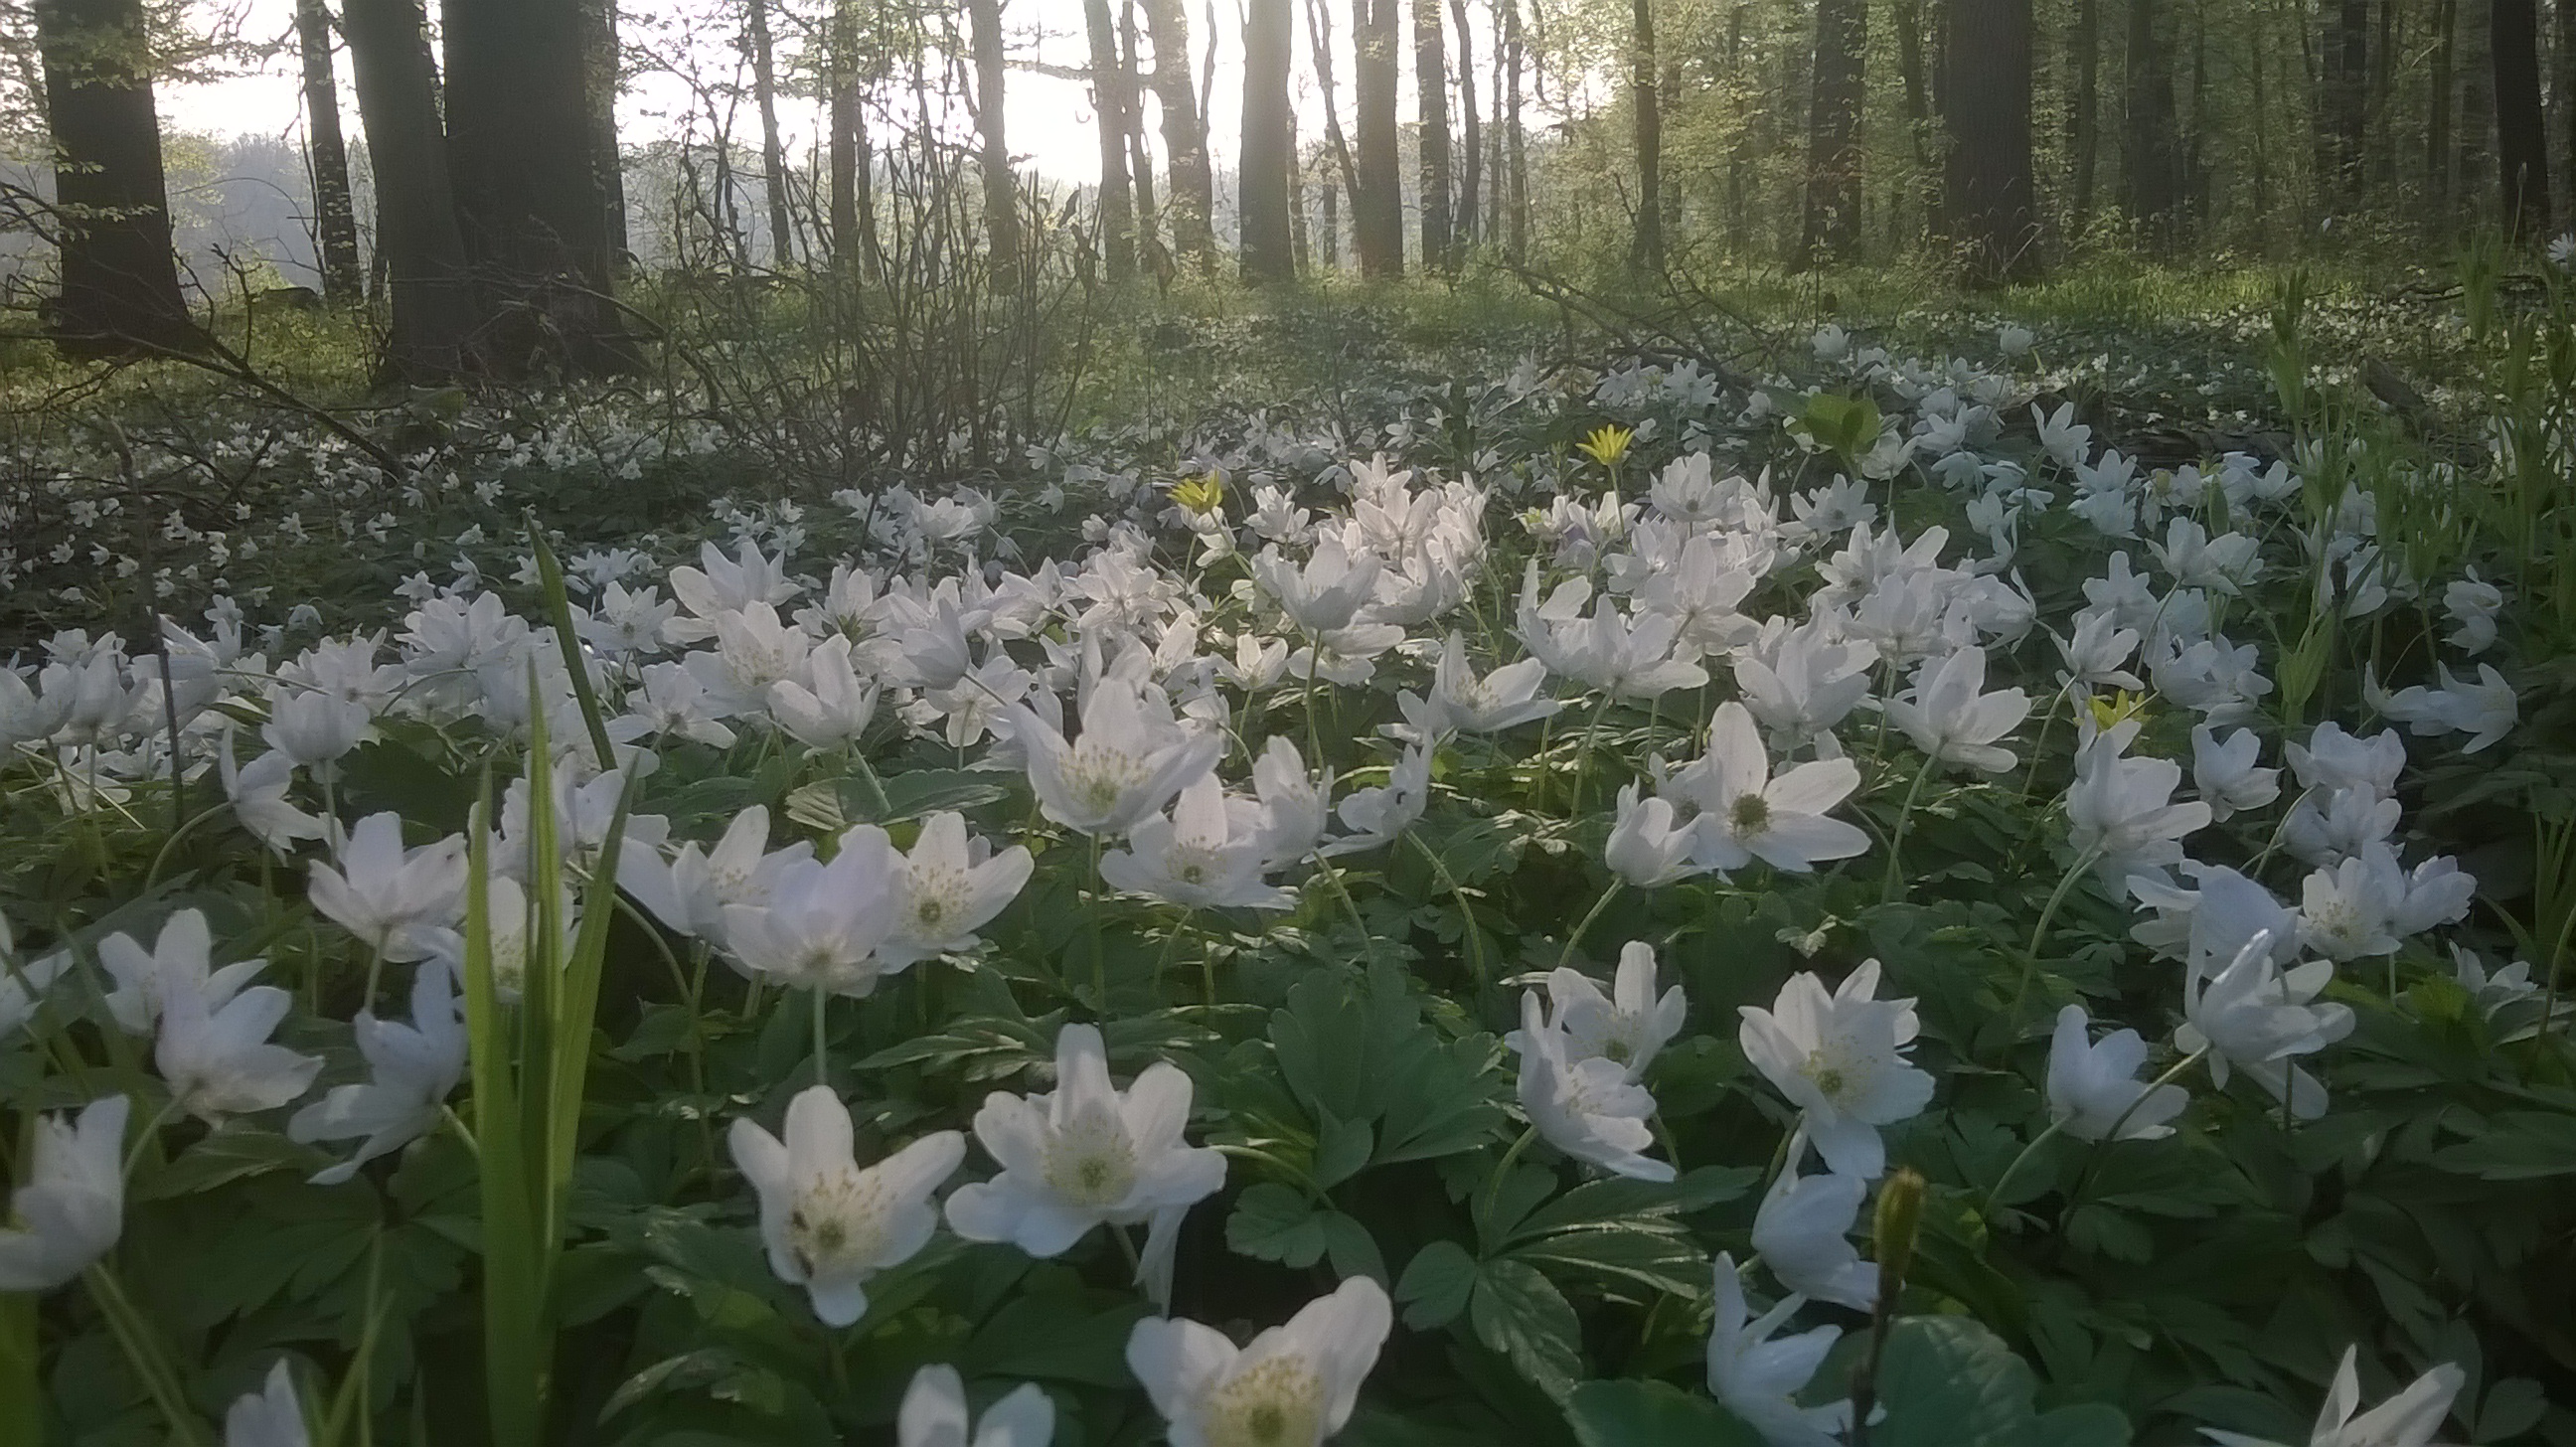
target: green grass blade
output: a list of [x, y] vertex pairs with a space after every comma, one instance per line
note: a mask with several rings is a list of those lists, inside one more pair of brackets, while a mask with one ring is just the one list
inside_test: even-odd
[[560, 1025], [554, 1036], [556, 1057], [548, 1067], [554, 1093], [550, 1118], [554, 1132], [549, 1159], [553, 1188], [560, 1200], [569, 1194], [590, 1053], [591, 1037], [608, 939], [615, 913], [618, 869], [635, 780], [632, 774], [626, 775], [618, 807], [584, 893], [581, 925], [565, 967], [560, 992]]
[[479, 1157], [479, 1191], [483, 1217], [484, 1380], [495, 1443], [539, 1442], [551, 1347], [542, 1328], [544, 1306], [518, 1104], [513, 1035], [498, 998], [491, 951], [489, 777], [469, 821], [469, 869], [465, 931], [465, 1000]]
[[43, 1394], [39, 1368], [40, 1346], [37, 1328], [37, 1299], [33, 1293], [0, 1293], [0, 1440], [40, 1447], [43, 1441]]
[[602, 768], [613, 766], [614, 754], [602, 711], [583, 661], [585, 656], [575, 628], [561, 566], [544, 535], [533, 508], [527, 513], [527, 529], [537, 564], [541, 588], [580, 712]]

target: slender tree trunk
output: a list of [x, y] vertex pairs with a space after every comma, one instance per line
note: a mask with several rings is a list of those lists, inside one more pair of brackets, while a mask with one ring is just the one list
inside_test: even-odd
[[1357, 183], [1353, 197], [1355, 244], [1363, 277], [1388, 280], [1403, 275], [1404, 259], [1400, 161], [1396, 112], [1399, 75], [1396, 29], [1398, 0], [1352, 0], [1357, 102]]
[[1725, 84], [1734, 110], [1735, 135], [1729, 147], [1726, 180], [1727, 237], [1729, 250], [1741, 256], [1749, 247], [1751, 217], [1748, 191], [1756, 116], [1747, 113], [1742, 87], [1745, 83], [1745, 28], [1751, 0], [1735, 0], [1729, 11], [1723, 56]]
[[1817, 0], [1808, 138], [1806, 191], [1799, 262], [1803, 267], [1821, 259], [1848, 259], [1856, 248], [1861, 229], [1863, 157], [1859, 133], [1865, 90], [1867, 0]]
[[1505, 200], [1508, 189], [1505, 179], [1506, 167], [1504, 158], [1506, 125], [1504, 115], [1506, 54], [1502, 38], [1503, 23], [1501, 11], [1506, 0], [1493, 0], [1494, 43], [1490, 46], [1488, 94], [1491, 100], [1485, 134], [1485, 215], [1481, 225], [1481, 236], [1490, 244], [1499, 244], [1506, 233]]
[[2211, 199], [2205, 144], [2210, 130], [2208, 49], [2205, 21], [2206, 0], [2192, 0], [2192, 113], [2184, 152], [2179, 167], [2185, 199], [2184, 211], [2195, 228], [2207, 222]]
[[1338, 201], [1338, 189], [1332, 180], [1328, 179], [1322, 185], [1320, 226], [1321, 232], [1321, 259], [1323, 268], [1328, 272], [1339, 270], [1340, 264], [1340, 221]]
[[1295, 272], [1302, 277], [1311, 273], [1310, 229], [1306, 189], [1307, 167], [1292, 103], [1286, 114], [1286, 151], [1283, 168], [1283, 184], [1286, 190], [1290, 228], [1290, 246]]
[[1448, 72], [1441, 0], [1411, 0], [1418, 109], [1419, 217], [1421, 252], [1425, 271], [1446, 275], [1452, 267], [1453, 185], [1448, 106]]
[[981, 143], [979, 165], [983, 185], [986, 238], [997, 292], [1015, 291], [1021, 248], [1019, 206], [1006, 125], [1006, 90], [1007, 60], [998, 0], [967, 0], [976, 80], [976, 124]]
[[2369, 0], [2338, 0], [2332, 30], [2328, 38], [2326, 90], [2322, 109], [2323, 143], [2319, 149], [2328, 164], [2327, 186], [2348, 207], [2359, 204], [2364, 173], [2369, 71]]
[[622, 83], [623, 70], [618, 28], [618, 0], [581, 0], [581, 14], [586, 71], [585, 94], [591, 162], [602, 199], [606, 235], [613, 262], [622, 266], [631, 252], [621, 154], [616, 128], [615, 107]]
[[1190, 47], [1188, 24], [1182, 0], [1143, 0], [1155, 58], [1152, 84], [1162, 108], [1162, 128], [1171, 180], [1170, 208], [1175, 249], [1204, 269], [1213, 266], [1213, 181], [1204, 123], [1189, 67]]
[[835, 0], [828, 33], [829, 57], [828, 140], [830, 243], [833, 265], [844, 277], [876, 275], [869, 198], [872, 176], [863, 108], [865, 88], [860, 65], [856, 0]]
[[2078, 232], [2089, 222], [2093, 210], [2098, 174], [2100, 116], [2099, 79], [2101, 52], [2099, 13], [2100, 0], [2078, 0], [2071, 45], [2075, 53], [2076, 90], [2073, 101], [2069, 144], [2073, 159], [2072, 219]]
[[1632, 267], [1659, 273], [1664, 265], [1661, 183], [1661, 114], [1653, 0], [1632, 0], [1628, 81], [1632, 106], [1633, 140], [1638, 179], [1636, 210], [1629, 257]]
[[331, 17], [322, 0], [296, 0], [296, 24], [300, 54], [321, 288], [327, 303], [339, 308], [363, 301], [363, 279], [333, 59], [334, 38]]
[[2450, 216], [2485, 216], [2488, 202], [2487, 182], [2490, 176], [2495, 117], [2495, 99], [2492, 45], [2493, 0], [2460, 0], [2462, 25], [2459, 54], [2455, 58], [2459, 89], [2453, 207]]
[[1475, 50], [1465, 0], [1449, 0], [1450, 15], [1458, 37], [1456, 74], [1460, 104], [1460, 160], [1455, 239], [1461, 249], [1478, 239], [1482, 190], [1483, 130], [1478, 110], [1475, 74]]
[[2546, 236], [2551, 216], [2545, 118], [2542, 100], [2536, 0], [2493, 0], [2492, 49], [2503, 221], [2509, 236], [2517, 242], [2533, 243]]
[[1336, 163], [1343, 187], [1355, 198], [1360, 184], [1352, 148], [1341, 124], [1329, 20], [1320, 7], [1320, 0], [1304, 0], [1310, 42], [1324, 114], [1327, 144]]
[[768, 0], [746, 0], [746, 36], [752, 64], [754, 101], [761, 130], [763, 174], [772, 266], [782, 268], [793, 266], [795, 258], [793, 222], [789, 204], [785, 159], [778, 121], [774, 47], [769, 18]]
[[1126, 139], [1130, 126], [1129, 107], [1134, 103], [1120, 55], [1114, 22], [1107, 0], [1084, 0], [1101, 166], [1098, 207], [1107, 274], [1113, 281], [1131, 278], [1135, 271], [1135, 231], [1132, 187], [1126, 157]]
[[1514, 266], [1526, 265], [1531, 221], [1528, 193], [1522, 83], [1526, 44], [1521, 19], [1520, 0], [1502, 0], [1504, 11], [1506, 102], [1504, 140], [1508, 187], [1508, 256]]
[[479, 306], [454, 202], [440, 111], [439, 84], [421, 0], [344, 0], [342, 18], [375, 183], [378, 211], [377, 254], [385, 271], [392, 320], [384, 359], [388, 371], [412, 381], [443, 380], [477, 368], [472, 354], [480, 324]]
[[1123, 87], [1129, 100], [1127, 141], [1133, 193], [1137, 212], [1137, 230], [1140, 266], [1162, 246], [1158, 238], [1158, 208], [1153, 166], [1144, 114], [1142, 70], [1135, 0], [1121, 0], [1121, 20]]
[[466, 244], [480, 282], [491, 289], [495, 322], [489, 360], [513, 376], [556, 362], [577, 373], [625, 370], [638, 360], [613, 297], [614, 271], [589, 122], [578, 0], [446, 0], [442, 7], [449, 163]]
[[1945, 209], [1949, 233], [1963, 246], [1969, 279], [1986, 284], [2025, 276], [2035, 267], [2037, 230], [2031, 111], [2034, 26], [2032, 0], [1950, 0], [1943, 117], [1949, 139], [1945, 151]]
[[1924, 49], [1924, 17], [1922, 0], [1895, 0], [1892, 14], [1900, 82], [1904, 96], [1907, 148], [1911, 169], [1893, 189], [1897, 205], [1891, 207], [1890, 237], [1903, 240], [1914, 225], [1906, 204], [1920, 197], [1936, 196], [1941, 182], [1931, 155], [1931, 107]]
[[[2365, 145], [2369, 183], [2385, 191], [2393, 186], [2396, 170], [2395, 93], [2398, 49], [2402, 32], [2399, 0], [2379, 0], [2373, 71], [2367, 107], [2368, 140]], [[2195, 84], [2195, 140], [2200, 129], [2197, 119], [2201, 104]], [[2202, 32], [2196, 24], [2196, 37]]]
[[2160, 25], [2160, 0], [2129, 0], [2126, 67], [2127, 139], [2123, 157], [2129, 215], [2139, 224], [2151, 248], [2164, 249], [2173, 243], [2179, 189], [2170, 47]]
[[2449, 201], [2453, 144], [2454, 84], [2458, 0], [2437, 0], [2434, 18], [2435, 41], [2431, 59], [2424, 167], [2429, 217], [2441, 217]]
[[46, 116], [53, 143], [60, 260], [59, 290], [51, 302], [47, 330], [59, 350], [72, 357], [147, 355], [157, 348], [191, 346], [198, 336], [178, 282], [141, 0], [37, 0], [32, 8], [44, 81]]
[[2555, 0], [2556, 34], [2555, 82], [2561, 151], [2560, 200], [2565, 210], [2568, 230], [2576, 231], [2576, 0]]
[[1292, 39], [1291, 0], [1250, 0], [1245, 33], [1245, 63], [1239, 174], [1240, 265], [1244, 280], [1257, 283], [1292, 280], [1296, 269], [1289, 212], [1290, 124], [1289, 83]]

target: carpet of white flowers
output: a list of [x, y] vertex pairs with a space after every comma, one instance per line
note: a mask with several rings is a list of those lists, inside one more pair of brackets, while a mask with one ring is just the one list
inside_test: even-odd
[[[67, 1443], [838, 1443], [1313, 1447], [1313, 1443], [2045, 1447], [2167, 1442], [2569, 1442], [2570, 1241], [2546, 1203], [2576, 1169], [2557, 938], [2521, 948], [2462, 839], [2523, 718], [2515, 599], [2486, 576], [2458, 471], [2318, 436], [2145, 467], [2042, 393], [2046, 348], [2012, 327], [1967, 359], [1910, 361], [1829, 327], [1792, 375], [1744, 380], [1687, 365], [1519, 371], [1360, 434], [1256, 418], [1154, 459], [1095, 440], [1029, 458], [1027, 480], [712, 509], [702, 550], [494, 510], [471, 539], [522, 563], [325, 603], [351, 632], [275, 593], [148, 629], [64, 628], [0, 673], [7, 821], [0, 1054], [11, 1212], [0, 1232], [0, 1355], [42, 1389], [30, 1421]], [[238, 552], [302, 535], [294, 519], [167, 533], [162, 595], [200, 597]], [[693, 431], [599, 467], [602, 490], [724, 442]], [[568, 426], [517, 465], [599, 464]], [[494, 501], [500, 488], [443, 475], [412, 489]], [[401, 537], [390, 502], [339, 533]]]

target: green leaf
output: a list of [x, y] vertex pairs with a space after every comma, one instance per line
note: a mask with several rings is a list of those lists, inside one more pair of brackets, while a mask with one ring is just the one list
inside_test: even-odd
[[1325, 1253], [1327, 1242], [1324, 1226], [1311, 1200], [1289, 1186], [1275, 1182], [1261, 1182], [1250, 1187], [1240, 1197], [1226, 1224], [1226, 1244], [1235, 1253], [1300, 1269], [1313, 1265]]
[[1408, 1328], [1425, 1331], [1446, 1325], [1466, 1310], [1477, 1279], [1478, 1262], [1455, 1240], [1434, 1240], [1414, 1255], [1397, 1283], [1393, 1295], [1405, 1306], [1404, 1319]]
[[2494, 1117], [2484, 1135], [2434, 1153], [2434, 1164], [2444, 1171], [2496, 1181], [2522, 1180], [2576, 1173], [2576, 1114], [2514, 1112]]
[[2095, 1404], [2064, 1408], [2042, 1417], [2035, 1412], [2036, 1376], [2005, 1342], [1982, 1324], [1964, 1317], [1923, 1316], [1900, 1319], [1891, 1328], [1878, 1376], [1879, 1395], [1888, 1415], [1870, 1431], [1872, 1447], [2126, 1447], [2129, 1425], [2116, 1408]]
[[1688, 1393], [1660, 1380], [1596, 1380], [1575, 1387], [1567, 1403], [1567, 1414], [1581, 1447], [1762, 1447], [1763, 1439], [1751, 1428], [1706, 1397]]
[[1580, 1323], [1570, 1303], [1544, 1274], [1525, 1262], [1508, 1259], [1486, 1263], [1479, 1272], [1470, 1301], [1469, 1318], [1479, 1339], [1509, 1360], [1520, 1374], [1553, 1398], [1564, 1399], [1582, 1374]]
[[1357, 1218], [1337, 1210], [1318, 1213], [1329, 1258], [1337, 1275], [1345, 1279], [1355, 1276], [1366, 1276], [1383, 1286], [1389, 1280], [1384, 1258], [1367, 1228]]
[[1344, 1121], [1326, 1114], [1320, 1121], [1312, 1171], [1316, 1185], [1328, 1189], [1344, 1181], [1366, 1166], [1374, 1148], [1374, 1133], [1366, 1121]]
[[1313, 1118], [1351, 1124], [1377, 1121], [1374, 1164], [1437, 1158], [1473, 1148], [1492, 1136], [1502, 1122], [1496, 1040], [1482, 1033], [1451, 1041], [1425, 1019], [1401, 971], [1380, 966], [1358, 990], [1346, 978], [1321, 973], [1291, 989], [1286, 1007], [1274, 1013], [1270, 1032], [1282, 1075]]

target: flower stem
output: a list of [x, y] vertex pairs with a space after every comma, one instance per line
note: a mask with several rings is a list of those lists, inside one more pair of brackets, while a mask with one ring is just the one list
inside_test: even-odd
[[1102, 904], [1108, 889], [1099, 869], [1103, 848], [1101, 837], [1096, 833], [1089, 836], [1091, 873], [1097, 893], [1088, 912], [1093, 980], [1097, 1008], [1105, 1019], [1108, 1012], [1105, 949], [1102, 920]]
[[812, 1031], [815, 1084], [828, 1085], [827, 1006], [829, 993], [819, 985], [813, 991]]
[[1510, 1171], [1537, 1137], [1539, 1129], [1532, 1125], [1527, 1127], [1507, 1150], [1487, 1182], [1478, 1207], [1474, 1214], [1480, 1237], [1484, 1234], [1504, 1182]]
[[187, 1406], [183, 1386], [147, 1319], [139, 1312], [111, 1270], [104, 1264], [93, 1264], [83, 1273], [87, 1284], [126, 1357], [168, 1423], [173, 1440], [187, 1447], [204, 1447], [208, 1440], [202, 1426]]
[[1475, 988], [1480, 998], [1486, 993], [1488, 980], [1488, 967], [1474, 911], [1461, 886], [1436, 852], [1408, 830], [1405, 837], [1424, 858], [1461, 911]]
[[1978, 1214], [1981, 1221], [1991, 1218], [1993, 1210], [2003, 1191], [2021, 1167], [2044, 1143], [2062, 1132], [2064, 1121], [2053, 1121], [2049, 1126], [2025, 1145], [1985, 1194], [1980, 1203]]
[[2021, 1024], [2021, 1013], [2036, 975], [2039, 956], [2049, 928], [2057, 912], [2074, 885], [2099, 861], [2101, 850], [2087, 849], [2061, 879], [2044, 906], [2025, 952], [2024, 965], [2007, 1017], [2006, 1049], [2017, 1039]]
[[1882, 903], [1892, 902], [1898, 897], [1901, 877], [1901, 851], [1910, 826], [1910, 820], [1929, 775], [1938, 762], [1938, 755], [1927, 755], [1922, 766], [1917, 772], [1902, 804], [1898, 821], [1890, 840], [1888, 863], [1882, 885]]
[[1579, 745], [1569, 818], [1577, 818], [1581, 816], [1593, 749], [1599, 725], [1611, 701], [1611, 695], [1605, 691], [1602, 700], [1593, 710]]
[[2064, 1221], [2082, 1201], [2084, 1193], [2097, 1172], [2100, 1161], [2109, 1147], [2120, 1139], [2120, 1133], [2136, 1110], [2159, 1088], [2172, 1083], [2209, 1053], [2209, 1047], [2205, 1046], [2186, 1056], [2146, 1086], [2128, 1108], [2119, 1115], [2091, 1153], [2069, 1197], [2067, 1211], [2060, 1218], [2060, 1231], [2064, 1226]]
[[1623, 892], [1625, 881], [1615, 877], [1588, 914], [1581, 921], [1568, 939], [1559, 959], [1558, 968], [1569, 967], [1583, 938], [1592, 926], [1604, 913], [1615, 899]]

